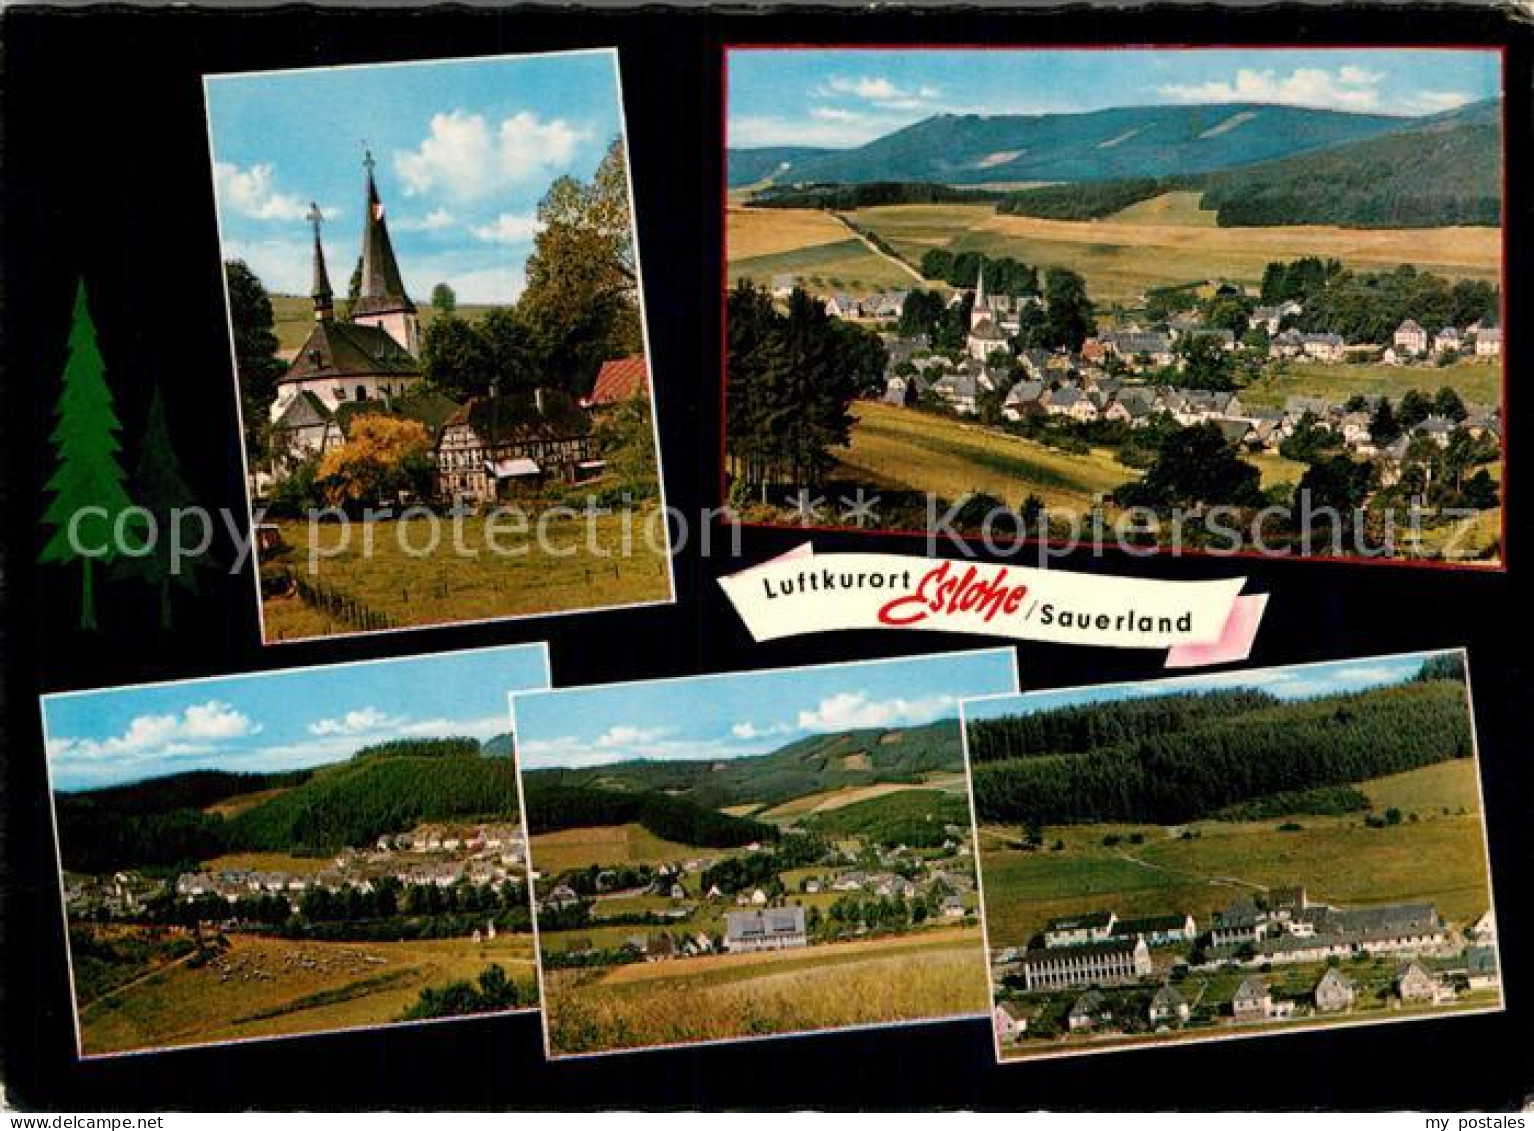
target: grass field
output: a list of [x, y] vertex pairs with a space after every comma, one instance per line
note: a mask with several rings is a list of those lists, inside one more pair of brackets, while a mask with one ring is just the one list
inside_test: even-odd
[[1466, 402], [1492, 406], [1502, 403], [1502, 364], [1463, 361], [1441, 367], [1398, 367], [1364, 364], [1336, 364], [1285, 362], [1269, 366], [1259, 380], [1240, 390], [1241, 401], [1248, 406], [1278, 408], [1291, 396], [1319, 396], [1339, 405], [1355, 394], [1389, 396], [1396, 404], [1408, 390], [1416, 389], [1429, 395], [1446, 386], [1454, 388]]
[[218, 815], [228, 819], [287, 792], [287, 786], [273, 789], [255, 791], [227, 798], [206, 807], [204, 811], [210, 814]]
[[727, 269], [730, 282], [744, 277], [759, 285], [769, 285], [775, 275], [797, 275], [814, 290], [844, 290], [859, 294], [888, 289], [910, 287], [915, 281], [910, 273], [876, 253], [832, 213], [814, 209], [754, 209], [731, 207], [727, 210]]
[[1387, 229], [1348, 229], [1320, 226], [1221, 228], [1210, 225], [1201, 210], [1190, 206], [1189, 194], [1172, 194], [1136, 205], [1113, 217], [1095, 221], [1062, 221], [1000, 215], [989, 205], [900, 205], [859, 210], [851, 216], [862, 227], [877, 233], [908, 261], [917, 262], [926, 250], [979, 251], [992, 256], [1008, 255], [1039, 266], [1064, 266], [1085, 276], [1091, 296], [1100, 303], [1137, 302], [1147, 289], [1214, 278], [1257, 283], [1267, 263], [1310, 255], [1338, 258], [1351, 267], [1366, 270], [1390, 269], [1404, 262], [1451, 277], [1500, 278], [1501, 232], [1491, 228]]
[[852, 478], [932, 492], [952, 501], [981, 490], [1018, 507], [1031, 494], [1037, 494], [1050, 506], [1085, 511], [1092, 503], [1094, 494], [1108, 492], [1137, 476], [1106, 451], [1099, 449], [1085, 456], [1067, 454], [1031, 441], [950, 419], [876, 402], [859, 402], [853, 405], [854, 424], [849, 448], [836, 452], [840, 462]]
[[80, 1011], [83, 1052], [91, 1054], [317, 1032], [397, 1021], [425, 988], [478, 977], [489, 965], [498, 964], [516, 981], [532, 982], [535, 976], [530, 935], [503, 935], [480, 945], [464, 939], [385, 943], [321, 943], [233, 934], [224, 957], [236, 974], [225, 976], [211, 963], [196, 968], [184, 962], [172, 964], [97, 999]]
[[[286, 551], [262, 556], [261, 568], [265, 577], [286, 570], [334, 589], [389, 618], [394, 626], [416, 626], [667, 601], [671, 596], [667, 555], [652, 548], [644, 533], [655, 510], [637, 512], [626, 524], [622, 515], [565, 519], [549, 524], [546, 550], [539, 549], [534, 518], [522, 534], [503, 522], [491, 539], [486, 532], [489, 520], [475, 516], [463, 519], [462, 554], [456, 552], [451, 522], [423, 517], [344, 526], [338, 524], [278, 523]], [[352, 630], [293, 597], [268, 597], [263, 603], [265, 641], [271, 642], [348, 632]], [[307, 575], [311, 533], [316, 537], [317, 572]], [[432, 554], [413, 556], [407, 548], [430, 547], [434, 530], [439, 542]], [[626, 557], [621, 550], [626, 541], [632, 549]]]
[[1261, 487], [1266, 488], [1285, 482], [1296, 486], [1307, 469], [1308, 465], [1298, 461], [1288, 459], [1275, 452], [1262, 452], [1243, 455], [1245, 461], [1257, 467], [1261, 474]]
[[949, 792], [960, 792], [966, 787], [963, 774], [933, 776], [932, 780], [922, 783], [881, 783], [859, 786], [852, 786], [797, 797], [757, 814], [758, 819], [769, 821], [787, 821], [815, 814], [828, 812], [874, 798], [907, 791], [940, 789]]
[[551, 1052], [562, 1055], [700, 1041], [750, 1037], [985, 1013], [988, 995], [984, 957], [978, 930], [941, 928], [890, 938], [865, 940], [777, 952], [713, 956], [595, 970], [557, 970], [545, 972], [545, 1001]]
[[1107, 218], [1110, 222], [1124, 224], [1174, 225], [1200, 227], [1215, 227], [1217, 223], [1217, 212], [1202, 208], [1202, 193], [1181, 191], [1166, 193], [1131, 205]]
[[550, 874], [588, 867], [594, 864], [639, 863], [661, 864], [693, 857], [707, 851], [668, 841], [654, 835], [636, 822], [622, 825], [574, 828], [532, 836], [530, 850], [533, 866], [543, 873]]
[[[299, 349], [307, 338], [314, 324], [314, 305], [311, 297], [273, 294], [271, 300], [280, 355], [290, 356]], [[465, 305], [456, 308], [455, 315], [461, 319], [472, 320], [496, 308], [488, 305]], [[423, 304], [418, 310], [422, 332], [441, 314], [434, 308]]]
[[[1024, 946], [1050, 917], [1111, 908], [1122, 916], [1190, 912], [1202, 922], [1241, 893], [1288, 885], [1305, 885], [1312, 899], [1344, 905], [1414, 900], [1432, 901], [1449, 922], [1466, 924], [1488, 909], [1490, 897], [1473, 759], [1460, 759], [1361, 784], [1376, 805], [1398, 805], [1407, 816], [1400, 825], [1369, 829], [1360, 814], [1338, 817], [1296, 815], [1297, 831], [1278, 832], [1279, 819], [1248, 822], [1201, 821], [1187, 827], [1200, 835], [1184, 840], [1176, 831], [1153, 826], [1064, 826], [1046, 829], [1045, 841], [1064, 840], [1065, 850], [1026, 852], [1008, 847], [1018, 830], [998, 827], [983, 829], [980, 843], [987, 926], [991, 947]], [[1114, 847], [1101, 844], [1110, 833], [1124, 839]], [[1135, 833], [1145, 838], [1138, 846], [1128, 841]]]
[[[329, 857], [303, 857], [271, 852], [249, 852], [222, 855], [204, 862], [203, 870], [213, 873], [224, 871], [280, 871], [303, 876], [312, 875], [332, 866], [334, 861]], [[284, 791], [269, 791], [274, 795]]]

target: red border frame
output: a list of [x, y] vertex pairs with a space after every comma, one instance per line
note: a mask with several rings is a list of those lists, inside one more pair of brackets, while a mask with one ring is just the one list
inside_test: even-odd
[[[1207, 550], [1184, 550], [1177, 554], [1158, 547], [1151, 554], [1130, 556], [1135, 560], [1198, 558], [1259, 560], [1269, 562], [1313, 562], [1496, 574], [1508, 572], [1508, 445], [1510, 422], [1507, 400], [1510, 364], [1507, 287], [1509, 251], [1508, 222], [1508, 170], [1507, 45], [1503, 43], [1304, 43], [1114, 43], [919, 43], [757, 42], [720, 45], [720, 178], [719, 407], [718, 498], [721, 506], [727, 501], [728, 294], [730, 289], [728, 247], [729, 64], [732, 53], [786, 51], [1085, 51], [1344, 50], [1482, 51], [1498, 55], [1500, 86], [1500, 147], [1502, 182], [1499, 279], [1499, 318], [1501, 334], [1501, 515], [1499, 530], [1499, 556], [1495, 563], [1460, 562], [1352, 555], [1331, 556], [1291, 554], [1277, 557], [1256, 551], [1211, 552]], [[905, 538], [928, 538], [928, 532], [772, 522], [741, 522], [746, 527], [810, 533], [840, 533]], [[1066, 545], [1046, 538], [1023, 538], [1012, 544], [1018, 547]], [[983, 548], [975, 538], [963, 536], [957, 540], [969, 548]]]

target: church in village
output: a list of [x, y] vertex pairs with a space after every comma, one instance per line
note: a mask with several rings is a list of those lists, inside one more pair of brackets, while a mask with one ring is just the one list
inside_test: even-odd
[[430, 388], [422, 376], [420, 315], [407, 292], [390, 236], [374, 173], [375, 163], [369, 153], [364, 160], [366, 175], [359, 288], [346, 317], [338, 317], [322, 243], [322, 215], [314, 205], [307, 218], [313, 229], [311, 297], [314, 305], [314, 326], [281, 378], [269, 414], [271, 428], [269, 484], [299, 463], [344, 445], [352, 421], [365, 414], [385, 413], [421, 422], [432, 436], [438, 495], [456, 502], [489, 503], [517, 484], [574, 480], [601, 473], [602, 463], [592, 455], [592, 419], [610, 400], [615, 377], [629, 395], [648, 395], [646, 382], [623, 379], [624, 374], [645, 369], [643, 357], [606, 362], [588, 402], [578, 402], [562, 390], [546, 388], [496, 397], [474, 397], [462, 405]]

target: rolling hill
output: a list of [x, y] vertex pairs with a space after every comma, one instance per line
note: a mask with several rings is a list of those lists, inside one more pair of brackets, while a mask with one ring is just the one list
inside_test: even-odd
[[868, 729], [806, 737], [769, 753], [728, 759], [672, 762], [631, 761], [584, 769], [539, 769], [524, 774], [529, 794], [536, 788], [567, 786], [622, 792], [661, 791], [712, 810], [750, 803], [769, 806], [812, 793], [880, 782], [916, 782], [930, 772], [962, 770], [963, 764], [959, 726], [956, 720], [945, 720], [923, 726], [900, 729]]
[[[368, 844], [381, 834], [404, 831], [423, 821], [461, 819], [519, 820], [517, 781], [512, 759], [496, 756], [497, 738], [483, 745], [474, 740], [449, 738], [391, 742], [362, 748], [347, 760], [310, 769], [273, 774], [233, 774], [216, 771], [194, 771], [96, 790], [55, 794], [60, 844], [66, 868], [86, 872], [179, 865], [229, 852], [278, 851], [302, 855], [326, 855], [344, 847]], [[232, 798], [259, 794], [248, 807], [227, 807]]]
[[1397, 132], [1410, 125], [1437, 121], [1250, 103], [1126, 107], [1074, 114], [977, 116], [944, 114], [929, 118], [855, 148], [831, 151], [738, 148], [729, 152], [729, 184], [735, 188], [771, 177], [779, 182], [863, 183], [873, 181], [922, 181], [975, 185], [1026, 182], [1073, 182], [1197, 174], [1286, 157]]

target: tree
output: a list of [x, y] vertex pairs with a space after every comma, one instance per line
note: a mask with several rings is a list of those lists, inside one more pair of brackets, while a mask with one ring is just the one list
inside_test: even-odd
[[1402, 427], [1387, 397], [1381, 397], [1371, 418], [1370, 431], [1371, 439], [1375, 445], [1386, 445], [1398, 438], [1402, 432]]
[[456, 293], [450, 285], [444, 282], [440, 282], [433, 287], [430, 300], [431, 305], [434, 309], [443, 314], [452, 314], [456, 309], [457, 302]]
[[1432, 400], [1419, 390], [1411, 389], [1403, 395], [1397, 417], [1403, 430], [1408, 430], [1415, 427], [1433, 413], [1434, 408]]
[[121, 574], [139, 578], [156, 590], [159, 606], [159, 622], [162, 629], [169, 629], [173, 622], [172, 590], [175, 586], [195, 595], [200, 588], [196, 571], [213, 566], [206, 549], [193, 556], [172, 556], [171, 528], [177, 525], [182, 533], [177, 545], [186, 549], [196, 544], [197, 534], [187, 533], [186, 524], [191, 515], [183, 513], [195, 505], [196, 499], [182, 477], [168, 427], [162, 390], [156, 385], [141, 441], [139, 461], [133, 477], [133, 489], [142, 506], [153, 516], [156, 537], [149, 543], [146, 554], [124, 558], [119, 567]]
[[1231, 357], [1213, 335], [1196, 333], [1181, 336], [1175, 348], [1183, 363], [1182, 385], [1189, 388], [1216, 391], [1229, 390], [1235, 387], [1231, 374]]
[[527, 283], [517, 311], [534, 340], [543, 369], [575, 397], [588, 393], [602, 360], [641, 351], [636, 271], [623, 140], [615, 138], [589, 184], [568, 176], [557, 179], [538, 205], [540, 229], [526, 265]]
[[133, 505], [123, 485], [126, 476], [118, 461], [120, 422], [116, 416], [83, 280], [78, 285], [54, 431], [50, 434], [58, 465], [44, 489], [54, 497], [43, 514], [43, 523], [55, 529], [39, 555], [40, 564], [80, 563], [81, 577], [79, 628], [92, 631], [97, 627], [93, 564], [98, 561], [107, 566], [120, 558], [125, 547], [115, 539], [117, 526], [138, 535], [139, 525], [118, 522]]
[[1116, 493], [1126, 505], [1172, 506], [1205, 503], [1229, 503], [1237, 505], [1260, 505], [1260, 473], [1257, 468], [1242, 461], [1215, 424], [1206, 423], [1178, 430], [1165, 439], [1156, 458], [1139, 483], [1129, 484]]
[[431, 321], [423, 332], [421, 349], [422, 371], [427, 380], [446, 396], [458, 400], [484, 394], [491, 386], [494, 363], [488, 355], [484, 337], [474, 325], [453, 315], [446, 314]]
[[264, 285], [242, 260], [233, 260], [224, 264], [247, 454], [259, 460], [264, 453], [263, 437], [270, 406], [276, 395], [276, 385], [287, 365], [276, 356], [279, 345], [272, 306]]
[[1066, 268], [1051, 267], [1046, 273], [1044, 290], [1049, 348], [1066, 348], [1074, 351], [1079, 349], [1084, 339], [1095, 332], [1094, 307], [1088, 296], [1084, 277]]
[[419, 422], [373, 413], [354, 418], [346, 443], [323, 456], [318, 473], [331, 504], [370, 502], [402, 490], [420, 488], [423, 476], [429, 477], [431, 441], [427, 428]]
[[1467, 418], [1468, 412], [1460, 395], [1454, 388], [1445, 386], [1438, 391], [1433, 401], [1434, 414], [1459, 423]]
[[650, 400], [647, 395], [634, 395], [606, 410], [595, 428], [596, 447], [606, 461], [608, 473], [614, 476], [621, 489], [638, 499], [651, 497], [657, 494], [659, 483]]
[[1355, 460], [1344, 453], [1312, 464], [1301, 477], [1296, 494], [1296, 511], [1301, 511], [1308, 496], [1309, 510], [1313, 522], [1320, 510], [1330, 508], [1338, 513], [1340, 531], [1352, 530], [1360, 510], [1368, 499], [1374, 471], [1369, 463]]

